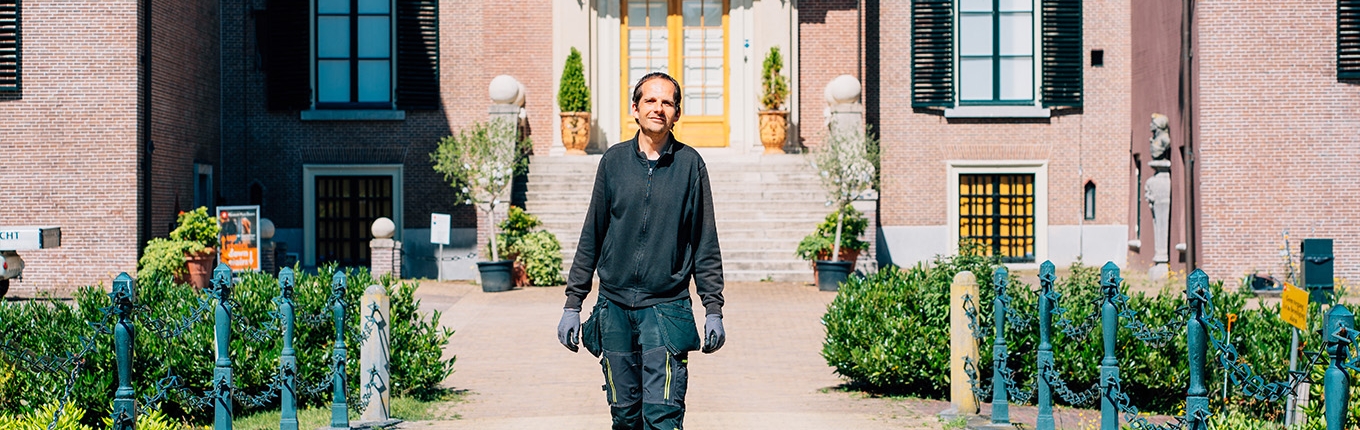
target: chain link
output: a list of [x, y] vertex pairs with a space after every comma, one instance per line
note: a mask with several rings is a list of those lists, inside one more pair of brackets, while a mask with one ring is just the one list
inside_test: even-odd
[[1126, 321], [1122, 327], [1133, 331], [1135, 338], [1158, 349], [1179, 335], [1185, 332], [1185, 328], [1191, 316], [1191, 309], [1188, 305], [1177, 309], [1174, 314], [1176, 318], [1166, 323], [1155, 326], [1151, 326], [1145, 323], [1138, 318], [1139, 313], [1129, 306], [1129, 297], [1125, 294], [1116, 292], [1111, 299], [1117, 310], [1120, 319]]
[[1050, 290], [1045, 297], [1051, 301], [1052, 305], [1051, 315], [1057, 318], [1056, 327], [1069, 338], [1078, 342], [1084, 342], [1097, 325], [1101, 314], [1097, 311], [1102, 300], [1098, 298], [1088, 303], [1094, 310], [1079, 324], [1074, 323], [1067, 315], [1070, 311], [1060, 305], [1062, 294], [1055, 290]]
[[[1109, 388], [1106, 395], [1116, 407], [1118, 411], [1123, 413], [1128, 427], [1139, 430], [1184, 430], [1188, 423], [1185, 416], [1173, 416], [1174, 421], [1159, 425], [1148, 421], [1131, 402], [1129, 398], [1122, 390], [1119, 377], [1112, 374], [1107, 381]], [[1201, 411], [1199, 416], [1192, 418], [1207, 421], [1209, 414], [1205, 411]]]
[[1300, 383], [1311, 380], [1307, 369], [1314, 368], [1326, 354], [1304, 351], [1305, 356], [1308, 360], [1308, 364], [1295, 371], [1291, 371], [1286, 381], [1266, 382], [1264, 378], [1256, 374], [1250, 363], [1240, 362], [1240, 355], [1228, 338], [1222, 322], [1216, 318], [1211, 295], [1206, 288], [1202, 295], [1196, 294], [1189, 299], [1205, 302], [1204, 314], [1208, 317], [1202, 320], [1219, 362], [1228, 373], [1233, 383], [1238, 386], [1242, 393], [1264, 401], [1273, 402], [1278, 401], [1293, 392]]
[[1039, 360], [1039, 374], [1054, 392], [1058, 394], [1061, 398], [1069, 404], [1075, 406], [1081, 406], [1091, 404], [1098, 398], [1100, 386], [1096, 384], [1080, 392], [1076, 392], [1070, 388], [1067, 382], [1063, 380], [1060, 374], [1057, 370], [1052, 358]]

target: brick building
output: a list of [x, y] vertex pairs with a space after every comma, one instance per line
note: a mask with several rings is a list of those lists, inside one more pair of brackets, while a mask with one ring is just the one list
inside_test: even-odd
[[215, 1], [185, 0], [114, 0], [91, 2], [51, 2], [0, 0], [0, 226], [51, 225], [62, 227], [62, 247], [22, 253], [27, 263], [23, 280], [11, 286], [21, 294], [39, 289], [61, 291], [74, 286], [108, 282], [120, 271], [134, 272], [140, 246], [150, 238], [168, 234], [178, 210], [212, 201], [195, 183], [194, 165], [212, 166], [219, 160], [219, 8]]

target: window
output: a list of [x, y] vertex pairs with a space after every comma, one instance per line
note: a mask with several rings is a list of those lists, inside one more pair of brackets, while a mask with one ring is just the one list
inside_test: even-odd
[[992, 102], [1027, 103], [1033, 100], [1034, 57], [1033, 42], [1034, 15], [1032, 0], [961, 0], [959, 7], [959, 30], [958, 34], [960, 83], [959, 96], [963, 103], [983, 103]]
[[316, 102], [318, 107], [360, 107], [391, 108], [392, 92], [392, 13], [390, 0], [317, 0], [315, 19], [315, 62]]
[[20, 0], [0, 0], [0, 92], [16, 91], [20, 89], [21, 54], [20, 45]]
[[1083, 66], [1081, 0], [912, 0], [912, 77], [913, 107], [952, 108], [961, 105], [1036, 105], [1035, 97], [1043, 107], [1080, 107], [1082, 103], [1082, 72]]
[[213, 189], [213, 165], [194, 163], [194, 169], [195, 173], [194, 180], [194, 186], [193, 207], [207, 207], [211, 212], [215, 207], [215, 201]]
[[323, 0], [307, 1], [270, 0], [261, 18], [256, 37], [260, 46], [269, 110], [347, 109], [386, 110], [397, 109], [440, 110], [438, 59], [438, 0]]
[[684, 91], [682, 99], [683, 115], [675, 127], [676, 138], [695, 146], [726, 146], [729, 135], [727, 108], [727, 51], [726, 46], [728, 9], [727, 0], [622, 0], [627, 13], [624, 18], [623, 63], [627, 65], [623, 93], [622, 135], [629, 139], [638, 129], [630, 114], [632, 88], [642, 76], [655, 71], [665, 72], [677, 79]]
[[960, 174], [958, 178], [959, 188], [959, 241], [968, 240], [980, 245], [985, 255], [998, 256], [1006, 263], [1031, 263], [1035, 261], [1036, 251], [1036, 199], [1034, 174]]
[[1096, 186], [1093, 182], [1089, 181], [1084, 185], [1084, 220], [1096, 220]]
[[1339, 80], [1360, 79], [1360, 0], [1338, 0], [1337, 5], [1337, 63]]

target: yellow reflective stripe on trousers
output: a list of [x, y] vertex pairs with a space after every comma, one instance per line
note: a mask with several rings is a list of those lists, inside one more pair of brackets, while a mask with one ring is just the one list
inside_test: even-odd
[[665, 360], [666, 364], [666, 374], [665, 391], [663, 397], [665, 400], [669, 400], [671, 392], [671, 384], [672, 376], [671, 365], [671, 361], [668, 355]]
[[609, 361], [607, 357], [604, 360], [607, 379], [608, 384], [610, 389], [610, 394], [612, 398], [612, 403], [618, 403], [617, 396], [617, 389], [615, 388], [613, 375], [612, 374], [612, 368]]

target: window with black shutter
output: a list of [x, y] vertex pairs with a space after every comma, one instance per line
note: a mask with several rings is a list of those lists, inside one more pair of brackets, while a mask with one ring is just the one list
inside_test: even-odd
[[[1082, 0], [912, 0], [912, 94], [913, 108], [954, 108], [960, 105], [1034, 105], [1036, 96], [1043, 107], [1081, 107], [1083, 96]], [[1032, 50], [1035, 39], [1039, 40], [1039, 53]], [[1040, 62], [1036, 77], [1034, 61]]]
[[1360, 0], [1338, 0], [1337, 15], [1337, 71], [1339, 80], [1347, 80], [1360, 79]]
[[438, 0], [398, 0], [394, 4], [381, 0], [319, 0], [314, 2], [293, 0], [271, 0], [262, 17], [259, 33], [270, 110], [342, 109], [388, 109], [439, 110], [438, 39]]
[[20, 44], [20, 0], [0, 0], [0, 92], [19, 91], [20, 87], [21, 55]]

